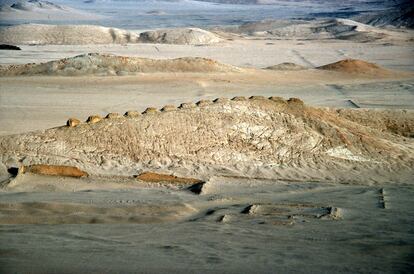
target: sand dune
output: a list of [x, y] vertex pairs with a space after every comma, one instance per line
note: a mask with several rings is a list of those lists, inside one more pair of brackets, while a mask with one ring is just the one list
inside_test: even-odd
[[141, 42], [150, 43], [179, 44], [188, 45], [196, 45], [211, 44], [220, 42], [221, 40], [219, 37], [212, 33], [198, 28], [176, 28], [178, 29], [173, 29], [159, 30], [149, 31], [141, 33], [139, 39]]
[[[147, 58], [118, 56], [109, 54], [90, 53], [72, 57], [38, 64], [32, 63], [21, 65], [0, 66], [0, 76], [45, 75], [73, 76], [92, 75], [133, 75], [137, 73], [178, 72], [243, 72], [242, 68], [220, 63], [211, 59], [195, 57], [187, 57], [172, 59], [151, 59]], [[361, 60], [353, 59], [345, 59], [336, 62], [317, 67], [317, 69], [358, 75], [359, 77], [379, 76], [384, 77], [393, 75], [395, 76], [404, 74], [383, 68], [375, 64]], [[292, 63], [287, 62], [264, 68], [264, 70], [283, 71], [296, 71], [309, 69], [306, 67]]]
[[152, 59], [135, 57], [127, 57], [105, 54], [90, 53], [73, 57], [45, 63], [20, 65], [0, 66], [0, 76], [37, 75], [51, 75], [74, 76], [79, 76], [95, 74], [96, 75], [123, 75], [139, 73], [168, 72], [237, 72], [242, 70], [233, 66], [220, 63], [210, 59], [194, 57], [188, 57], [165, 60]]
[[[220, 174], [226, 169], [226, 174], [278, 179], [288, 179], [291, 175], [297, 180], [323, 180], [364, 183], [371, 182], [402, 182], [411, 176], [414, 164], [413, 141], [403, 136], [412, 136], [414, 115], [413, 111], [397, 112], [389, 111], [381, 113], [366, 110], [365, 115], [373, 116], [378, 123], [358, 123], [364, 119], [346, 119], [359, 114], [339, 115], [336, 110], [314, 108], [306, 106], [298, 99], [291, 99], [287, 101], [277, 97], [269, 99], [257, 96], [249, 100], [229, 100], [221, 99], [211, 104], [165, 112], [150, 113], [134, 118], [106, 119], [94, 124], [81, 124], [75, 127], [63, 127], [25, 134], [0, 137], [0, 151], [3, 156], [2, 162], [7, 162], [10, 157], [22, 160], [24, 165], [38, 164], [73, 165], [93, 175], [101, 174], [103, 161], [109, 164], [114, 175], [118, 172], [116, 167], [150, 170], [154, 168], [163, 168], [168, 174], [178, 168], [195, 174], [198, 179]], [[398, 131], [394, 126], [384, 127], [380, 121], [399, 121]]]
[[14, 44], [41, 44], [74, 45], [89, 44], [134, 43], [138, 41], [139, 36], [132, 32], [115, 28], [109, 28], [100, 26], [88, 25], [55, 25], [33, 24], [26, 24], [20, 25], [0, 28], [0, 42]]
[[390, 71], [383, 68], [375, 64], [367, 62], [362, 60], [350, 59], [344, 59], [346, 60], [341, 60], [337, 62], [317, 67], [317, 69], [327, 70], [340, 72], [356, 74], [361, 75], [367, 74], [376, 75], [385, 75], [390, 74]]

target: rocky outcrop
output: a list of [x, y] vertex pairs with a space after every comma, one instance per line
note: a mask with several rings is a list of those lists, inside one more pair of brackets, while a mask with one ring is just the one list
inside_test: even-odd
[[185, 45], [199, 45], [212, 44], [220, 42], [221, 40], [219, 37], [211, 32], [197, 28], [178, 28], [174, 29], [169, 29], [149, 31], [141, 33], [139, 39], [140, 42], [149, 43], [178, 44]]
[[25, 24], [21, 25], [11, 26], [0, 28], [0, 42], [4, 43], [21, 45], [26, 44], [38, 44], [42, 45], [46, 44], [67, 45], [101, 44], [114, 44], [137, 43], [139, 37], [136, 33], [125, 30], [92, 25], [55, 25], [33, 24]]
[[5, 44], [0, 44], [0, 50], [21, 50], [21, 48], [17, 46]]

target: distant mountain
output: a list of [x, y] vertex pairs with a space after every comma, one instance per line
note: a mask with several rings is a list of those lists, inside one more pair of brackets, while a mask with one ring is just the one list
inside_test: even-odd
[[207, 2], [223, 4], [228, 4], [247, 5], [271, 5], [280, 4], [284, 2], [290, 2], [290, 0], [285, 1], [275, 0], [193, 0], [196, 1], [203, 2]]
[[337, 5], [338, 9], [333, 11], [318, 13], [312, 13], [309, 15], [316, 17], [347, 18], [366, 24], [382, 27], [387, 26], [414, 28], [414, 0], [349, 0], [345, 1], [325, 0], [195, 0], [195, 1], [225, 4], [261, 5], [312, 4], [322, 6], [333, 6]]
[[10, 7], [14, 9], [23, 10], [31, 10], [29, 11], [36, 9], [49, 9], [65, 10], [65, 7], [63, 6], [58, 5], [48, 1], [30, 0], [26, 2], [20, 1], [11, 5]]
[[353, 21], [348, 19], [331, 18], [329, 19], [295, 20], [266, 20], [247, 23], [237, 26], [226, 26], [221, 28], [217, 27], [216, 30], [245, 35], [252, 36], [264, 39], [281, 40], [326, 40], [330, 39], [345, 40], [362, 43], [380, 41], [389, 41], [389, 39], [396, 41], [405, 41], [411, 37], [408, 35], [403, 35], [398, 31], [376, 27]]
[[375, 26], [392, 26], [399, 27], [414, 28], [414, 2], [411, 0], [405, 0], [407, 1], [402, 1], [395, 5], [385, 10], [376, 12], [369, 12], [358, 15], [352, 18], [353, 20], [367, 24]]
[[204, 2], [220, 3], [223, 4], [258, 4], [258, 1], [260, 0], [197, 0], [195, 1]]
[[208, 2], [224, 4], [245, 4], [268, 5], [274, 5], [290, 3], [291, 4], [295, 4], [295, 3], [299, 4], [303, 3], [325, 5], [341, 5], [339, 6], [348, 5], [369, 4], [373, 5], [386, 6], [391, 2], [395, 3], [401, 0], [396, 0], [392, 1], [388, 0], [349, 0], [345, 1], [325, 0], [195, 0], [193, 1]]
[[56, 4], [48, 1], [34, 0], [0, 0], [0, 20], [9, 20], [7, 21], [21, 20], [85, 20], [101, 18], [101, 16], [99, 16], [69, 7], [61, 5]]
[[37, 8], [40, 9], [65, 9], [61, 6], [48, 1], [33, 0], [29, 0], [27, 1], [0, 1], [0, 8], [9, 9], [22, 10], [26, 11], [33, 10]]

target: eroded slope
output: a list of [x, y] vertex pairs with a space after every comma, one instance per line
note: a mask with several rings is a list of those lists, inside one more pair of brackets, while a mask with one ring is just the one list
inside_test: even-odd
[[398, 112], [389, 111], [383, 112], [365, 110], [374, 120], [385, 121], [397, 117], [400, 124], [397, 131], [392, 127], [384, 127], [382, 122], [363, 123], [364, 118], [355, 119], [359, 114], [350, 110], [340, 115], [337, 110], [323, 109], [306, 106], [298, 99], [283, 100], [279, 98], [252, 97], [249, 101], [242, 98], [231, 100], [222, 99], [215, 102], [203, 101], [197, 105], [183, 104], [178, 110], [167, 106], [162, 113], [150, 108], [142, 115], [103, 119], [70, 127], [65, 126], [31, 133], [1, 137], [0, 142], [0, 152], [4, 164], [53, 164], [77, 166], [90, 174], [133, 175], [139, 170], [165, 170], [187, 175], [191, 174], [198, 178], [207, 178], [213, 175], [235, 176], [278, 179], [332, 181], [363, 183], [378, 182], [407, 182], [413, 174], [414, 156], [414, 141], [404, 136], [412, 136], [414, 116], [412, 111]]
[[138, 34], [122, 29], [91, 25], [56, 25], [34, 24], [24, 24], [22, 25], [10, 26], [0, 28], [0, 42], [14, 44], [35, 44], [46, 45], [50, 44], [55, 45], [74, 45], [97, 44], [114, 44], [137, 43], [139, 38]]
[[124, 75], [140, 73], [167, 72], [236, 72], [242, 70], [233, 66], [220, 63], [211, 59], [196, 57], [187, 57], [172, 59], [153, 59], [147, 58], [118, 56], [109, 54], [90, 53], [77, 56], [44, 63], [34, 64], [15, 65], [5, 66], [0, 66], [0, 76], [40, 75], [80, 76], [87, 75]]

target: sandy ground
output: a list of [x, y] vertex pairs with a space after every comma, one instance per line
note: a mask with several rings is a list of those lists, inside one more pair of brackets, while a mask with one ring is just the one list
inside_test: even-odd
[[[160, 107], [166, 104], [177, 104], [187, 101], [194, 102], [202, 98], [212, 99], [223, 96], [230, 97], [238, 95], [258, 95], [290, 97], [299, 97], [309, 104], [320, 106], [353, 107], [413, 108], [413, 77], [409, 76], [402, 79], [387, 79], [338, 75], [334, 73], [310, 72], [278, 72], [248, 73], [247, 75], [177, 74], [144, 75], [115, 77], [34, 77], [0, 78], [1, 89], [0, 96], [0, 135], [17, 133], [61, 125], [67, 118], [73, 116], [84, 120], [88, 116], [95, 113], [103, 115], [114, 111], [122, 113], [128, 110], [143, 110], [149, 106]], [[174, 58], [186, 56], [198, 56], [210, 58], [224, 63], [242, 67], [261, 68], [285, 62], [291, 62], [311, 68], [347, 58], [360, 59], [375, 63], [390, 69], [406, 71], [414, 71], [414, 52], [410, 43], [401, 43], [397, 45], [346, 42], [334, 40], [322, 42], [312, 41], [278, 41], [237, 39], [216, 45], [204, 46], [149, 44], [57, 46], [21, 46], [23, 51], [0, 51], [0, 64], [44, 62], [91, 52], [100, 52], [121, 55], [154, 58]], [[53, 105], [48, 104], [52, 99]]]
[[[214, 99], [218, 97], [249, 96], [253, 95], [280, 96], [285, 98], [298, 97], [310, 105], [336, 107], [356, 107], [403, 108], [410, 109], [414, 108], [414, 79], [410, 77], [397, 79], [381, 79], [359, 78], [333, 72], [313, 71], [304, 72], [255, 72], [239, 74], [157, 74], [133, 76], [109, 77], [21, 77], [1, 78], [2, 90], [0, 94], [0, 134], [4, 135], [48, 128], [61, 125], [70, 117], [76, 117], [82, 120], [93, 114], [105, 115], [110, 112], [116, 112], [123, 113], [129, 110], [144, 111], [148, 106], [159, 107], [169, 104], [178, 105], [184, 102], [195, 102], [201, 99]], [[377, 96], [380, 91], [382, 96]], [[48, 102], [54, 101], [52, 105]]]
[[209, 58], [228, 64], [243, 67], [261, 68], [278, 64], [284, 62], [291, 62], [308, 67], [318, 66], [348, 58], [360, 59], [379, 64], [391, 69], [402, 70], [414, 70], [414, 58], [413, 43], [378, 43], [356, 43], [351, 41], [329, 40], [324, 41], [264, 40], [259, 38], [243, 39], [233, 37], [234, 41], [225, 41], [218, 44], [205, 46], [183, 45], [149, 44], [105, 45], [80, 45], [76, 46], [70, 45], [36, 45], [32, 46], [21, 45], [22, 51], [0, 51], [0, 64], [18, 64], [44, 62], [91, 52], [113, 53], [119, 55], [155, 58], [174, 58], [188, 56], [197, 56]]
[[[143, 184], [129, 179], [93, 178], [74, 179], [24, 174], [18, 176], [7, 188], [0, 190], [0, 272], [33, 273], [57, 272], [102, 273], [124, 272], [155, 273], [163, 272], [232, 273], [356, 273], [382, 273], [409, 272], [413, 267], [414, 234], [412, 228], [414, 209], [412, 198], [414, 187], [410, 182], [398, 185], [384, 184], [345, 185], [329, 183], [243, 179], [212, 176], [200, 196], [185, 189], [169, 186]], [[45, 76], [0, 78], [0, 136], [63, 125], [69, 116], [84, 120], [88, 115], [131, 110], [142, 111], [147, 107], [225, 97], [259, 95], [302, 98], [309, 105], [350, 108], [414, 108], [414, 78], [411, 74], [390, 78], [348, 75], [316, 70], [288, 72], [250, 70], [242, 74], [143, 74], [135, 76], [103, 77], [49, 77]], [[59, 46], [22, 46], [22, 51], [0, 51], [0, 63], [5, 64], [47, 61], [89, 52], [104, 52], [122, 55], [161, 58], [200, 56], [243, 67], [260, 68], [284, 62], [293, 62], [310, 68], [346, 58], [357, 58], [376, 63], [390, 69], [414, 71], [412, 44], [389, 45], [342, 42], [236, 40], [209, 47], [162, 45]]]
[[[414, 193], [413, 186], [351, 186], [294, 182], [230, 180], [226, 178], [215, 178], [206, 194], [199, 196], [183, 191], [166, 188], [155, 188], [142, 186], [128, 187], [123, 183], [124, 189], [111, 188], [111, 190], [99, 189], [99, 182], [94, 184], [77, 179], [59, 179], [24, 177], [14, 192], [0, 193], [2, 217], [8, 214], [3, 205], [26, 205], [26, 210], [20, 211], [20, 217], [42, 219], [35, 211], [37, 201], [43, 203], [43, 212], [51, 223], [77, 215], [80, 221], [86, 213], [90, 221], [98, 224], [79, 223], [55, 225], [2, 225], [0, 229], [1, 252], [0, 263], [2, 272], [32, 273], [57, 272], [77, 273], [127, 272], [150, 273], [163, 272], [178, 273], [187, 272], [210, 273], [222, 272], [231, 273], [249, 272], [262, 273], [276, 272], [293, 273], [329, 273], [372, 272], [383, 273], [408, 272], [413, 267], [412, 260], [414, 238], [411, 225], [414, 220], [414, 214], [411, 197]], [[119, 224], [99, 223], [101, 208], [123, 208], [131, 213], [138, 207], [137, 215], [146, 213], [149, 205], [156, 205], [147, 218]], [[48, 192], [57, 182], [67, 186], [68, 190], [77, 185], [84, 187], [69, 192]], [[184, 215], [181, 210], [172, 220], [166, 221], [165, 210], [168, 206], [170, 213], [183, 207], [187, 209]], [[240, 213], [250, 205], [265, 205], [260, 209], [247, 214]], [[336, 207], [339, 213], [334, 216], [320, 216], [326, 213], [326, 207]], [[23, 184], [38, 185], [37, 192], [21, 192], [29, 190]], [[69, 212], [59, 211], [64, 205]], [[119, 182], [112, 183], [119, 186]]]

